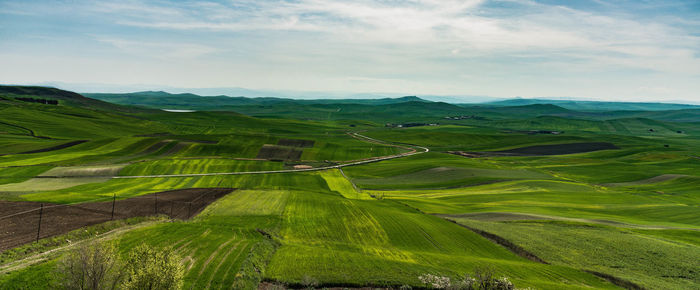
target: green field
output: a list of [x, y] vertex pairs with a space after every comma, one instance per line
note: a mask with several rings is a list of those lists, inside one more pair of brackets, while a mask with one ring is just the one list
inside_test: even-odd
[[[593, 112], [536, 104], [515, 107], [465, 106], [420, 101], [413, 98], [355, 102], [262, 100], [216, 99], [222, 108], [193, 107], [201, 112], [175, 113], [66, 97], [48, 89], [37, 88], [25, 92], [31, 96], [59, 100], [59, 106], [15, 101], [16, 94], [0, 93], [0, 206], [7, 202], [31, 202], [69, 204], [127, 198], [176, 189], [217, 187], [236, 189], [190, 220], [157, 219], [117, 229], [109, 237], [123, 256], [142, 242], [158, 248], [174, 247], [185, 269], [184, 289], [256, 289], [260, 283], [284, 284], [292, 288], [319, 287], [425, 287], [417, 277], [428, 273], [455, 278], [481, 267], [492, 267], [498, 277], [508, 277], [517, 288], [546, 289], [616, 289], [621, 281], [649, 289], [700, 289], [700, 122], [693, 109], [659, 105], [648, 111]], [[7, 263], [19, 262], [22, 266], [6, 272], [0, 263], [0, 289], [50, 289], [57, 261], [72, 247], [68, 245], [35, 262], [22, 262], [20, 258], [50, 249], [28, 246], [0, 254]], [[485, 153], [539, 145], [554, 145], [609, 141], [620, 149], [559, 155], [461, 156], [447, 152]], [[298, 158], [281, 159], [260, 153], [263, 147], [299, 153]], [[418, 154], [362, 164], [354, 162], [410, 152], [405, 148], [413, 147]], [[437, 126], [398, 127], [385, 125], [406, 123], [441, 123]], [[150, 96], [141, 104], [157, 108], [162, 96]], [[288, 171], [298, 167], [345, 166], [314, 171]], [[100, 95], [104, 99], [124, 103], [131, 99], [116, 95]], [[352, 131], [385, 143], [351, 137]], [[546, 264], [523, 257], [522, 250], [536, 256]], [[180, 99], [174, 107], [193, 109]], [[82, 140], [86, 142], [62, 148], [58, 145]], [[454, 120], [446, 116], [480, 116]], [[426, 154], [417, 145], [431, 149]]]

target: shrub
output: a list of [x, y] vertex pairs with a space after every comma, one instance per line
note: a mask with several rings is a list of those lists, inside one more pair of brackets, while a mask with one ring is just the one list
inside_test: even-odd
[[436, 289], [463, 290], [511, 290], [515, 289], [514, 286], [506, 276], [498, 279], [494, 279], [494, 269], [490, 267], [476, 267], [473, 276], [466, 274], [463, 277], [456, 279], [453, 283], [449, 277], [430, 274], [425, 274], [418, 276], [419, 280], [429, 288]]
[[126, 261], [125, 273], [126, 277], [122, 286], [127, 289], [147, 289], [151, 290], [162, 289], [181, 289], [183, 281], [184, 270], [180, 262], [180, 258], [170, 247], [163, 250], [157, 250], [145, 244], [141, 244], [135, 248], [130, 252]]
[[306, 275], [302, 278], [301, 283], [306, 289], [314, 289], [317, 285], [318, 287], [318, 280], [313, 277]]
[[437, 289], [446, 289], [451, 286], [450, 279], [449, 277], [445, 277], [431, 274], [424, 274], [418, 277], [420, 281], [430, 287]]

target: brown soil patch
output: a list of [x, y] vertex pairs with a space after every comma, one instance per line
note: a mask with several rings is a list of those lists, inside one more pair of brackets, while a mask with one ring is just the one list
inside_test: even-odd
[[615, 145], [607, 142], [583, 142], [581, 143], [576, 143], [530, 146], [506, 150], [498, 151], [464, 152], [466, 151], [448, 151], [447, 153], [473, 158], [480, 157], [518, 156], [536, 156], [559, 155], [582, 153], [602, 150], [621, 149]]
[[63, 234], [82, 227], [101, 223], [114, 219], [122, 219], [141, 216], [162, 215], [167, 215], [173, 218], [186, 219], [194, 216], [215, 200], [216, 200], [234, 190], [230, 188], [198, 188], [167, 191], [120, 200], [113, 203], [111, 200], [102, 202], [94, 202], [68, 205], [44, 203], [41, 210], [41, 204], [36, 202], [22, 202], [0, 201], [0, 252], [27, 243], [35, 241], [39, 232], [39, 238], [45, 238]]
[[313, 147], [313, 146], [315, 142], [314, 140], [293, 139], [280, 139], [276, 145], [293, 147], [308, 148]]
[[279, 146], [275, 145], [265, 144], [259, 151], [257, 157], [258, 158], [273, 160], [299, 160], [303, 152], [303, 151], [295, 148]]

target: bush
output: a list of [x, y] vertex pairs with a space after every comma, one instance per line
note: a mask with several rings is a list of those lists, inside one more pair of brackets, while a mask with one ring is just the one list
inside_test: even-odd
[[180, 258], [170, 247], [160, 251], [143, 244], [134, 249], [130, 252], [126, 261], [125, 276], [123, 287], [127, 289], [147, 289], [151, 290], [162, 289], [181, 289], [183, 281], [184, 270], [180, 262]]
[[499, 279], [494, 278], [494, 270], [490, 267], [477, 267], [474, 271], [473, 277], [466, 273], [463, 277], [456, 279], [453, 283], [449, 277], [430, 274], [425, 274], [418, 276], [419, 280], [429, 288], [436, 289], [461, 290], [511, 290], [515, 289], [514, 286], [506, 276]]
[[59, 261], [56, 271], [56, 288], [63, 289], [115, 289], [119, 285], [120, 279], [120, 264], [113, 244], [103, 243], [86, 243], [80, 246], [74, 251], [70, 252]]
[[421, 282], [429, 286], [430, 287], [437, 289], [446, 289], [451, 286], [450, 278], [431, 274], [424, 274], [418, 277]]
[[306, 289], [315, 289], [315, 287], [319, 284], [317, 279], [308, 275], [306, 275], [302, 278], [301, 283]]

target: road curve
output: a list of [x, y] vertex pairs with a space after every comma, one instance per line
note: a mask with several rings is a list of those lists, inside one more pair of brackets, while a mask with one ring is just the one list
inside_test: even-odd
[[410, 156], [430, 152], [429, 148], [415, 145], [407, 146], [394, 144], [384, 141], [365, 136], [355, 132], [347, 133], [352, 137], [359, 140], [371, 143], [381, 144], [411, 150], [410, 152], [387, 156], [371, 158], [364, 160], [330, 166], [305, 169], [293, 169], [281, 170], [259, 171], [237, 172], [208, 173], [190, 174], [174, 174], [152, 175], [126, 176], [112, 176], [111, 179], [155, 178], [180, 177], [218, 176], [225, 175], [238, 175], [261, 174], [282, 173], [301, 172], [318, 171], [332, 169], [336, 169], [344, 167], [353, 166], [386, 160]]

